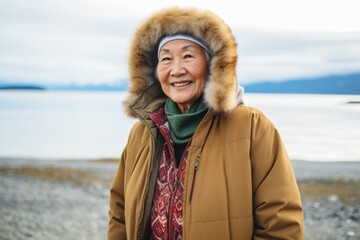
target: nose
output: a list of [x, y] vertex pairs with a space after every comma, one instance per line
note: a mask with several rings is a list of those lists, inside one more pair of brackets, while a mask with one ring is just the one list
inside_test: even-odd
[[184, 66], [183, 61], [182, 61], [178, 59], [176, 59], [173, 63], [171, 69], [171, 73], [169, 73], [173, 76], [180, 76], [184, 74], [186, 74], [186, 70]]

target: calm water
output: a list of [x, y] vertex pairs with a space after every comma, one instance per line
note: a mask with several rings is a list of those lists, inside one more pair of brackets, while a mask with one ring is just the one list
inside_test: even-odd
[[[135, 120], [129, 118], [123, 113], [122, 102], [125, 94], [116, 92], [0, 92], [0, 156], [40, 158], [46, 159], [119, 157], [126, 142], [129, 131]], [[360, 161], [360, 104], [347, 104], [348, 101], [360, 101], [360, 96], [338, 95], [302, 95], [280, 94], [246, 94], [246, 104], [260, 108], [272, 121], [278, 128], [291, 158], [312, 161]]]

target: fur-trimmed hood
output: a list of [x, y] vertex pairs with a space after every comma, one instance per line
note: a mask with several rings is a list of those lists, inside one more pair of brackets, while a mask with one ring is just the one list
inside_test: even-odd
[[[227, 112], [232, 110], [238, 105], [242, 103], [243, 88], [238, 85], [236, 77], [237, 49], [235, 40], [229, 27], [225, 22], [212, 12], [195, 8], [184, 8], [174, 7], [161, 10], [143, 21], [135, 32], [131, 43], [129, 57], [129, 95], [124, 103], [125, 111], [131, 116], [135, 116], [133, 109], [131, 109], [141, 96], [147, 93], [147, 89], [151, 88], [154, 89], [152, 85], [160, 85], [154, 74], [157, 63], [157, 51], [160, 40], [166, 36], [177, 34], [182, 34], [189, 35], [201, 41], [209, 48], [212, 55], [209, 64], [209, 75], [205, 86], [204, 97], [206, 103], [210, 109], [216, 112]], [[164, 93], [158, 93], [159, 98], [164, 99]], [[159, 91], [163, 92], [160, 87], [155, 87]], [[145, 99], [154, 99], [152, 98], [145, 97]], [[153, 90], [150, 94], [154, 95]]]

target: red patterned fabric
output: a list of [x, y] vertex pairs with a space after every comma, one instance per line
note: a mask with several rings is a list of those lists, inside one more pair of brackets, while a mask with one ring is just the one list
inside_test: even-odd
[[151, 239], [169, 239], [173, 240], [182, 239], [183, 213], [183, 201], [184, 179], [184, 175], [186, 166], [186, 162], [188, 154], [188, 146], [186, 148], [178, 169], [176, 167], [176, 162], [174, 152], [174, 146], [170, 136], [170, 132], [167, 126], [165, 126], [167, 119], [163, 107], [153, 114], [152, 113], [151, 118], [154, 123], [159, 129], [165, 140], [163, 147], [158, 173], [150, 221], [151, 225], [152, 233]]

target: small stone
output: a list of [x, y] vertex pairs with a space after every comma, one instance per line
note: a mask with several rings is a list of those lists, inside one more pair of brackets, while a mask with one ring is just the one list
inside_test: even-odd
[[107, 190], [102, 192], [102, 197], [109, 197], [110, 195], [110, 191]]
[[319, 208], [321, 204], [318, 202], [316, 202], [312, 205], [316, 208]]
[[334, 203], [338, 201], [339, 199], [340, 198], [336, 195], [332, 195], [330, 196], [329, 196], [328, 200], [330, 201], [328, 202]]

